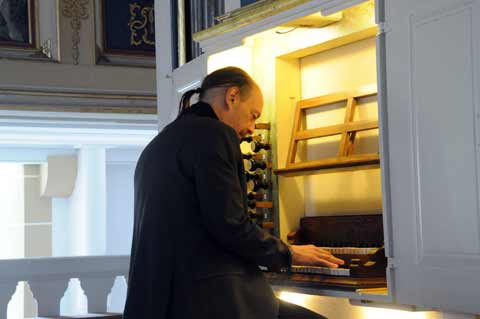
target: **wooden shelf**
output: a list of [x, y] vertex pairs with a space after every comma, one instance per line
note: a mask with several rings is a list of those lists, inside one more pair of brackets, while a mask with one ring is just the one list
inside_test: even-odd
[[274, 173], [280, 176], [290, 177], [293, 176], [308, 175], [322, 173], [327, 173], [363, 169], [370, 169], [379, 168], [379, 164], [380, 162], [378, 154], [359, 154], [325, 159], [323, 160], [310, 161], [305, 163], [300, 163], [290, 164], [288, 168], [275, 169]]

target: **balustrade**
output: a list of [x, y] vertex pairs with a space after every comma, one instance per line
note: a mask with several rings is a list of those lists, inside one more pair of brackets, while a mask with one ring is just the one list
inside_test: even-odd
[[28, 282], [34, 297], [37, 301], [38, 307], [38, 317], [58, 317], [60, 313], [60, 302], [68, 286], [69, 279], [78, 278], [88, 300], [88, 313], [107, 313], [107, 299], [117, 276], [127, 278], [129, 263], [129, 256], [87, 256], [85, 257], [61, 257], [0, 260], [0, 319], [7, 319], [7, 308], [19, 282], [23, 281]]

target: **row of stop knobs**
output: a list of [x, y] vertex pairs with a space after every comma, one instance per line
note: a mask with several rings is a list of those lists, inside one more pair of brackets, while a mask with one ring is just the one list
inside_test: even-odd
[[242, 139], [242, 151], [245, 151], [242, 155], [244, 161], [245, 173], [245, 178], [247, 183], [248, 213], [249, 217], [253, 220], [260, 226], [265, 229], [273, 230], [272, 209], [271, 193], [272, 185], [269, 172], [271, 166], [268, 151], [272, 149], [264, 134], [255, 134], [257, 135], [248, 136]]

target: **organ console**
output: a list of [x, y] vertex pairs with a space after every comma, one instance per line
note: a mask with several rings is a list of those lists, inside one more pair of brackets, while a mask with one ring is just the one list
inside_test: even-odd
[[270, 201], [263, 201], [249, 200], [248, 203], [248, 207], [253, 209], [254, 208], [272, 208], [273, 206], [272, 202]]
[[258, 211], [253, 210], [249, 210], [248, 213], [250, 218], [255, 219], [257, 221], [263, 221], [261, 220], [265, 219], [265, 214], [257, 212]]
[[250, 153], [246, 154], [242, 154], [242, 158], [248, 160], [253, 159], [257, 161], [265, 161], [266, 159], [266, 155], [263, 153]]
[[266, 190], [270, 188], [270, 182], [266, 180], [255, 179], [253, 180], [249, 180], [247, 183], [247, 190], [250, 192], [257, 192], [263, 189], [264, 190]]
[[250, 143], [254, 141], [263, 142], [265, 138], [264, 135], [260, 134], [256, 135], [251, 135], [244, 137], [241, 140], [241, 144], [242, 142], [246, 142]]
[[271, 193], [272, 182], [270, 179], [271, 173], [266, 170], [271, 169], [271, 162], [266, 160], [270, 156], [267, 151], [271, 149], [270, 144], [267, 143], [270, 126], [268, 123], [255, 125], [257, 130], [263, 130], [262, 133], [244, 137], [240, 143], [246, 142], [250, 143], [251, 152], [242, 154], [245, 170], [245, 178], [247, 182], [247, 202], [248, 216], [261, 227], [273, 233], [275, 229], [273, 207], [273, 202], [266, 199], [272, 198]]
[[271, 145], [269, 144], [256, 141], [254, 141], [250, 143], [251, 150], [254, 152], [258, 152], [262, 150], [269, 150], [271, 149]]
[[265, 174], [259, 174], [246, 172], [245, 175], [246, 181], [252, 181], [256, 180], [259, 181], [266, 180], [266, 178]]
[[249, 171], [256, 171], [257, 169], [264, 170], [268, 167], [268, 166], [267, 162], [262, 160], [260, 161], [252, 159], [247, 161], [246, 162], [245, 168]]
[[247, 206], [252, 209], [256, 208], [256, 201], [254, 200], [249, 200]]
[[268, 197], [266, 193], [258, 193], [250, 192], [247, 194], [247, 198], [250, 200], [255, 200], [259, 201], [266, 200]]
[[316, 288], [336, 288], [350, 290], [362, 288], [371, 288], [386, 287], [386, 273], [387, 261], [383, 246], [382, 215], [356, 215], [354, 216], [331, 216], [305, 217], [300, 220], [300, 226], [298, 230], [289, 234], [288, 239], [289, 244], [301, 245], [312, 244], [328, 250], [335, 256], [346, 262], [338, 268], [316, 267], [297, 265], [292, 265], [291, 269], [280, 272], [265, 272], [272, 284]]

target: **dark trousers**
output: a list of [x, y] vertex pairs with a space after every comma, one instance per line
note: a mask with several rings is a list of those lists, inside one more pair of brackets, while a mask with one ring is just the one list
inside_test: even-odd
[[305, 308], [292, 303], [287, 302], [279, 299], [279, 313], [278, 318], [281, 319], [327, 319], [327, 318], [312, 311]]

